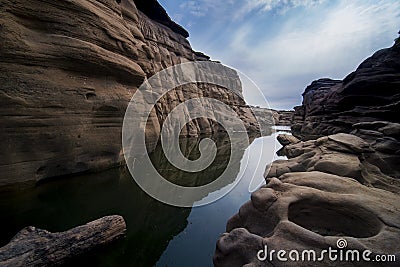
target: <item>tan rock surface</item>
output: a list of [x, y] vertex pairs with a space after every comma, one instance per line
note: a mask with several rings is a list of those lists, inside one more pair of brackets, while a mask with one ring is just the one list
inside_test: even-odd
[[[108, 168], [122, 163], [121, 134], [123, 116], [130, 98], [143, 81], [155, 73], [172, 65], [197, 60], [208, 60], [207, 56], [192, 50], [187, 38], [187, 32], [169, 19], [162, 7], [155, 1], [101, 0], [63, 1], [5, 0], [0, 2], [0, 104], [1, 123], [3, 128], [0, 137], [4, 144], [0, 154], [0, 186], [20, 182], [35, 182], [45, 178]], [[185, 89], [177, 89], [161, 100], [154, 110], [147, 126], [149, 137], [157, 138], [165, 115], [176, 103], [192, 97], [207, 96], [223, 100], [235, 109], [248, 123], [248, 128], [255, 129], [254, 117], [242, 99], [231, 92], [215, 86], [188, 85]], [[199, 120], [190, 122], [182, 134], [193, 135], [218, 130], [212, 122]], [[141, 10], [136, 9], [135, 2], [140, 6]]]
[[[260, 261], [256, 254], [267, 245], [269, 251], [274, 250], [314, 250], [318, 255], [327, 248], [337, 249], [336, 242], [342, 237], [349, 243], [345, 250], [372, 251], [371, 259], [378, 254], [390, 254], [400, 261], [400, 249], [398, 241], [400, 237], [400, 219], [399, 215], [400, 203], [400, 183], [397, 178], [398, 172], [393, 171], [389, 174], [382, 166], [389, 163], [390, 155], [375, 150], [364, 140], [351, 134], [337, 134], [313, 140], [286, 145], [282, 151], [290, 159], [275, 161], [266, 171], [267, 185], [252, 193], [251, 200], [243, 205], [237, 214], [228, 221], [225, 234], [219, 239], [214, 257], [215, 266], [376, 266], [374, 262], [359, 261], [347, 262], [333, 261], [326, 257], [322, 262], [304, 261], [279, 261], [275, 256], [272, 261]], [[396, 262], [385, 262], [386, 266], [396, 266]]]
[[[278, 251], [282, 249], [288, 252], [292, 250], [302, 251], [307, 250], [314, 250], [319, 257], [322, 250], [337, 249], [337, 239], [344, 238], [347, 242], [346, 250], [358, 250], [362, 253], [365, 249], [372, 251], [371, 258], [378, 254], [396, 254], [399, 261], [400, 216], [398, 212], [400, 196], [380, 189], [365, 187], [353, 179], [315, 171], [289, 173], [283, 175], [278, 178], [271, 178], [266, 186], [253, 193], [251, 200], [242, 206], [238, 214], [231, 218], [227, 225], [227, 232], [218, 241], [214, 260], [215, 266], [377, 266], [376, 262], [356, 261], [330, 261], [327, 256], [321, 261], [280, 261], [274, 256], [272, 261], [260, 261], [257, 257], [257, 252], [267, 246], [269, 251]], [[396, 266], [394, 262], [386, 262], [384, 266]]]

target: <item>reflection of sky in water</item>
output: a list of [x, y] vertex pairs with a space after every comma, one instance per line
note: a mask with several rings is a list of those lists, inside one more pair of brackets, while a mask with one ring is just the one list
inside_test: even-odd
[[[251, 189], [264, 183], [263, 175], [267, 164], [276, 159], [284, 159], [275, 155], [272, 151], [276, 151], [281, 147], [276, 141], [277, 132], [270, 136], [262, 137], [255, 140], [252, 143], [246, 150], [243, 159], [248, 158], [247, 168], [241, 161], [240, 171], [237, 177], [243, 176], [242, 178], [231, 192], [224, 197], [213, 203], [200, 207], [193, 208], [188, 218], [188, 225], [181, 233], [172, 239], [157, 264], [157, 266], [212, 266], [212, 259], [214, 252], [216, 242], [219, 237], [225, 230], [227, 220], [237, 212], [240, 206], [250, 199], [249, 186], [251, 182]], [[276, 127], [277, 130], [290, 130], [290, 127]]]

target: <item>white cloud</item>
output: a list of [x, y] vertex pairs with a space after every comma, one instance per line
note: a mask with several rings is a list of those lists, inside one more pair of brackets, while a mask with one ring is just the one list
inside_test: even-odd
[[181, 22], [183, 18], [183, 15], [179, 13], [174, 13], [172, 16], [172, 20], [178, 23], [182, 23]]
[[214, 1], [216, 0], [200, 0], [196, 1], [190, 1], [184, 2], [178, 6], [183, 11], [189, 12], [190, 14], [195, 16], [198, 17], [203, 17], [211, 13], [214, 15], [219, 14], [221, 14], [225, 12], [228, 6], [232, 6], [235, 2], [237, 0]]
[[263, 12], [275, 10], [279, 13], [283, 14], [292, 8], [303, 7], [312, 7], [321, 4], [326, 0], [247, 0], [242, 2], [243, 4], [236, 14], [234, 18], [237, 19], [241, 19], [250, 13], [254, 11]]
[[359, 63], [378, 49], [391, 45], [400, 27], [400, 2], [393, 0], [338, 0], [334, 1], [320, 0], [228, 0], [224, 1], [206, 0], [189, 1], [177, 6], [176, 13], [183, 14], [182, 24], [191, 29], [191, 42], [195, 49], [209, 54], [215, 59], [239, 69], [252, 78], [265, 92], [273, 107], [290, 107], [301, 102], [301, 92], [312, 80], [324, 77], [342, 78], [357, 67]]
[[[235, 4], [235, 0], [216, 1], [214, 0], [202, 0], [194, 1], [190, 0], [182, 3], [179, 6], [179, 12], [190, 16], [186, 16], [186, 21], [183, 26], [190, 28], [197, 24], [198, 20], [206, 18], [208, 19], [212, 18], [220, 21], [230, 19], [229, 15], [226, 11]], [[182, 23], [182, 17], [180, 22]]]
[[[308, 18], [304, 18], [304, 14], [293, 16], [283, 22], [279, 31], [274, 37], [269, 36], [254, 38], [255, 33], [263, 34], [259, 28], [250, 23], [246, 23], [239, 28], [231, 39], [230, 49], [224, 51], [223, 62], [238, 68], [254, 79], [263, 90], [268, 98], [275, 98], [282, 102], [282, 96], [292, 97], [301, 93], [304, 88], [311, 80], [328, 76], [336, 78], [341, 78], [356, 68], [359, 63], [367, 56], [384, 45], [390, 45], [400, 27], [400, 2], [376, 1], [372, 3], [360, 0], [351, 2], [343, 0], [338, 5], [322, 10], [318, 10], [319, 14], [310, 13]], [[272, 4], [278, 1], [268, 0], [251, 0], [251, 2], [263, 3], [265, 8], [269, 8], [268, 3]], [[305, 4], [311, 1], [302, 1], [285, 1]]]
[[208, 11], [208, 6], [202, 4], [201, 1], [189, 1], [185, 2], [180, 5], [180, 9], [189, 11], [190, 14], [195, 16], [198, 17], [202, 17], [206, 15]]

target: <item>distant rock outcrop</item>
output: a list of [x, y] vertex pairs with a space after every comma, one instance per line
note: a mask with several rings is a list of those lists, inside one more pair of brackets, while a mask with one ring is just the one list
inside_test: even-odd
[[385, 121], [399, 123], [400, 97], [400, 41], [397, 39], [394, 45], [390, 48], [380, 50], [366, 60], [352, 73], [347, 76], [343, 81], [326, 79], [322, 79], [315, 81], [309, 86], [308, 86], [303, 94], [303, 101], [302, 106], [295, 107], [295, 112], [293, 124], [293, 133], [301, 137], [311, 138], [341, 132], [350, 132], [354, 130], [353, 126], [357, 123], [364, 122]]
[[292, 118], [294, 114], [294, 111], [267, 109], [269, 108], [252, 107], [252, 110], [257, 117], [257, 120], [258, 118], [260, 124], [264, 124], [268, 125], [272, 124], [282, 126], [290, 126], [292, 122]]
[[[63, 1], [5, 0], [0, 3], [0, 111], [2, 130], [0, 136], [4, 143], [0, 153], [1, 165], [0, 186], [12, 183], [37, 181], [45, 178], [104, 169], [121, 164], [123, 160], [121, 145], [121, 132], [123, 117], [130, 98], [143, 81], [161, 70], [185, 62], [210, 60], [204, 54], [193, 51], [187, 39], [188, 34], [183, 28], [172, 21], [157, 1], [132, 0], [101, 0]], [[152, 112], [147, 127], [150, 135], [157, 137], [166, 114], [178, 103], [190, 98], [201, 96], [216, 98], [231, 106], [247, 124], [248, 128], [256, 130], [255, 120], [249, 108], [238, 95], [217, 86], [193, 84], [170, 92], [160, 101]], [[217, 124], [208, 120], [192, 120], [181, 134], [194, 135], [206, 132], [218, 131]]]

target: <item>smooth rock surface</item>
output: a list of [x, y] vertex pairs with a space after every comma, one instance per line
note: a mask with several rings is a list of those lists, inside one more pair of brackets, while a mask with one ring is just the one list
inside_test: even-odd
[[[297, 172], [284, 174], [278, 178], [271, 178], [266, 186], [253, 193], [251, 200], [242, 206], [239, 213], [230, 219], [227, 225], [227, 231], [218, 241], [214, 259], [215, 266], [377, 266], [376, 262], [356, 261], [331, 261], [326, 257], [320, 261], [279, 261], [275, 254], [271, 261], [267, 260], [261, 262], [257, 257], [257, 252], [267, 246], [269, 252], [283, 250], [287, 251], [296, 250], [301, 252], [305, 250], [314, 250], [319, 257], [322, 251], [329, 248], [338, 249], [337, 242], [340, 238], [344, 238], [348, 244], [345, 250], [358, 250], [362, 252], [367, 249], [373, 252], [370, 256], [371, 260], [377, 254], [394, 254], [399, 261], [400, 245], [398, 241], [400, 237], [400, 214], [398, 213], [400, 197], [396, 194], [382, 190], [364, 186], [353, 179], [320, 172]], [[397, 266], [395, 262], [386, 262], [384, 266]]]
[[[400, 210], [400, 185], [398, 163], [398, 156], [393, 156], [387, 147], [393, 140], [388, 137], [382, 140], [379, 139], [371, 145], [363, 139], [354, 135], [341, 133], [312, 140], [286, 144], [281, 151], [289, 160], [276, 160], [266, 170], [267, 185], [254, 192], [250, 201], [244, 204], [237, 213], [227, 223], [226, 233], [218, 240], [214, 258], [214, 266], [376, 266], [375, 263], [363, 261], [345, 262], [332, 261], [327, 258], [317, 264], [312, 261], [280, 261], [274, 256], [272, 260], [260, 261], [256, 254], [267, 245], [269, 251], [276, 250], [314, 250], [319, 256], [323, 249], [330, 247], [337, 249], [336, 243], [341, 237], [347, 241], [349, 250], [372, 250], [371, 258], [378, 254], [391, 254], [400, 260], [400, 249], [398, 241], [400, 234], [400, 219], [398, 211]], [[397, 266], [395, 262], [385, 262], [386, 266]], [[284, 135], [279, 138], [285, 140]]]
[[[389, 165], [394, 166], [392, 161], [397, 158], [372, 149], [365, 141], [356, 136], [348, 134], [337, 134], [326, 137], [322, 137], [316, 140], [311, 140], [285, 146], [282, 152], [290, 159], [277, 161], [273, 162], [270, 167], [266, 171], [266, 178], [278, 177], [285, 173], [292, 172], [318, 171], [352, 178], [368, 186], [371, 186], [398, 193], [400, 192], [400, 179], [399, 181], [400, 170], [393, 168], [384, 168]], [[373, 176], [370, 172], [371, 168], [375, 169]], [[331, 142], [336, 139], [335, 143]]]

